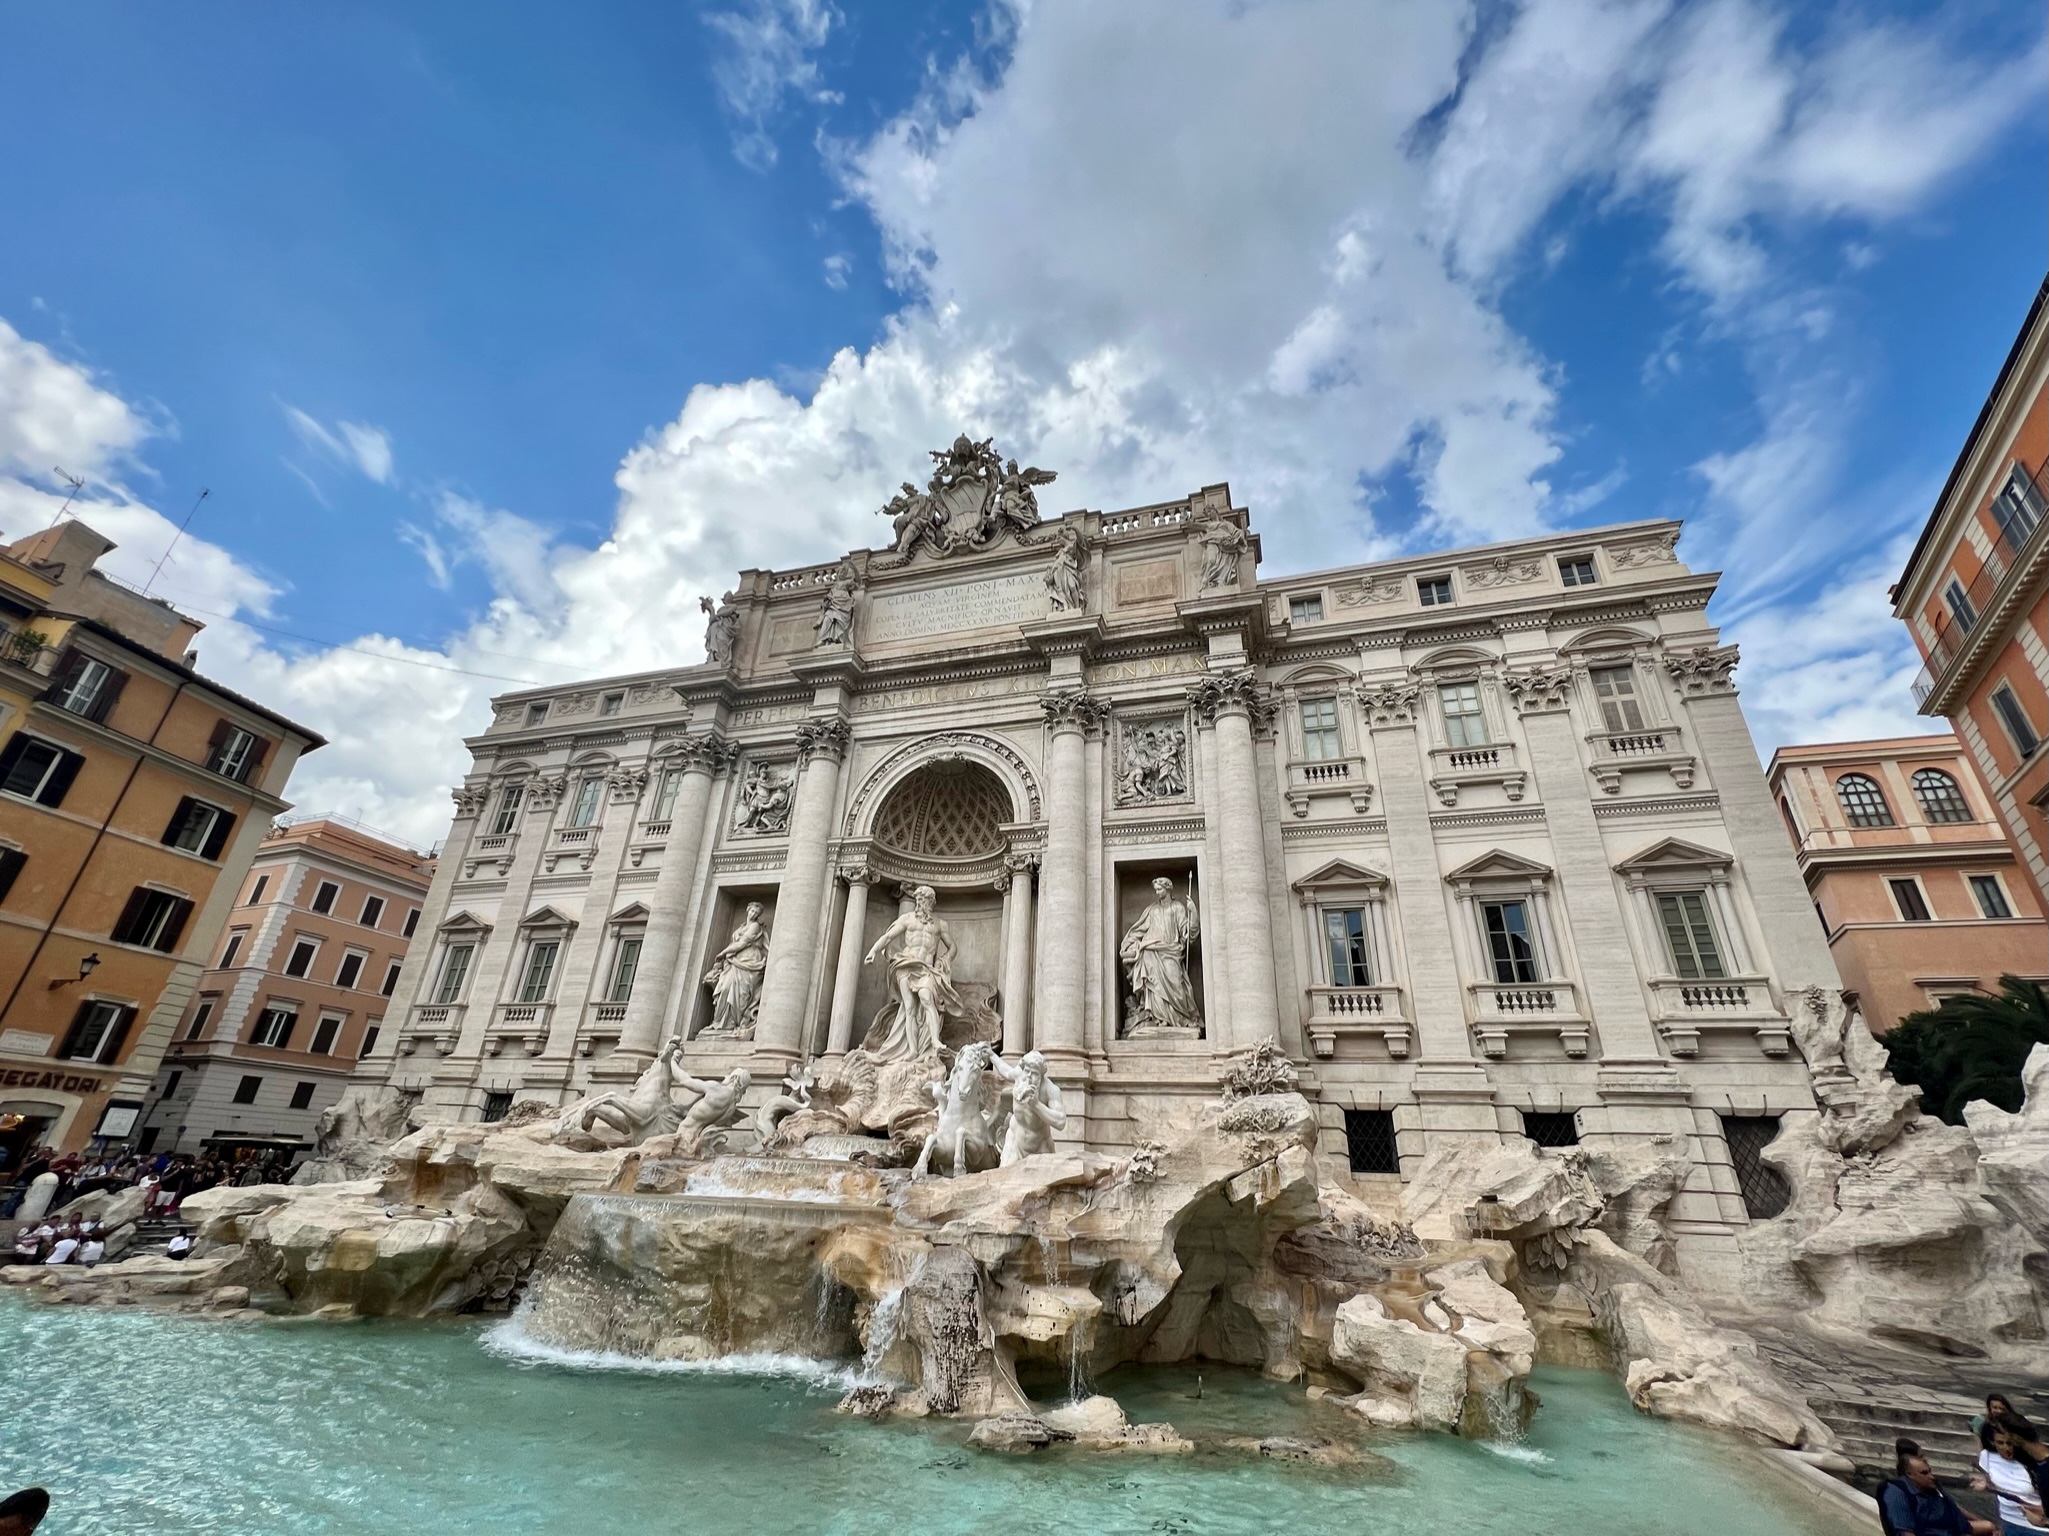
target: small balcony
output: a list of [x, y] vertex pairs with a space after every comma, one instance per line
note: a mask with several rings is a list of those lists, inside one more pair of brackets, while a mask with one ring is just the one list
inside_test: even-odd
[[510, 872], [517, 835], [510, 833], [474, 834], [468, 855], [464, 863], [463, 878], [475, 878], [480, 870], [490, 870], [502, 877]]
[[1601, 731], [1588, 735], [1592, 758], [1590, 770], [1604, 793], [1612, 795], [1620, 793], [1626, 771], [1665, 769], [1677, 789], [1690, 790], [1695, 778], [1695, 758], [1688, 750], [1679, 726], [1665, 726], [1656, 728], [1630, 731]]
[[592, 867], [598, 848], [600, 829], [597, 825], [562, 828], [554, 832], [553, 843], [543, 855], [544, 872], [553, 873], [564, 859], [574, 859], [580, 869], [587, 871]]
[[1313, 799], [1325, 796], [1349, 798], [1354, 814], [1365, 815], [1370, 807], [1373, 789], [1367, 778], [1365, 760], [1357, 756], [1327, 760], [1294, 762], [1289, 765], [1287, 786], [1283, 794], [1295, 817], [1306, 817]]
[[1391, 1059], [1407, 1058], [1413, 1037], [1401, 988], [1387, 984], [1354, 987], [1313, 986], [1308, 989], [1311, 1007], [1307, 1030], [1314, 1057], [1325, 1059], [1335, 1056], [1339, 1038], [1380, 1038]]
[[1567, 1057], [1584, 1058], [1590, 1047], [1590, 1023], [1585, 1016], [1572, 982], [1555, 981], [1538, 983], [1473, 983], [1468, 986], [1473, 1034], [1488, 1059], [1505, 1058], [1512, 1035], [1555, 1036]]
[[586, 1005], [585, 1019], [576, 1044], [577, 1055], [587, 1058], [609, 1054], [618, 1047], [628, 1006], [625, 1002], [597, 1002]]
[[397, 1050], [400, 1055], [414, 1055], [422, 1043], [428, 1044], [439, 1055], [446, 1056], [453, 1053], [460, 1035], [467, 1004], [458, 1002], [443, 1004], [420, 1004], [414, 1006], [405, 1033], [398, 1043]]
[[488, 1056], [502, 1055], [508, 1046], [515, 1046], [529, 1056], [539, 1055], [546, 1045], [550, 1019], [554, 1006], [552, 1002], [499, 1004], [483, 1049]]
[[1774, 1002], [1768, 980], [1760, 976], [1742, 976], [1709, 981], [1659, 978], [1650, 982], [1658, 1030], [1675, 1056], [1690, 1057], [1698, 1055], [1703, 1030], [1752, 1034], [1767, 1057], [1784, 1058], [1791, 1054], [1790, 1022]]
[[1457, 806], [1461, 789], [1474, 785], [1499, 784], [1510, 802], [1521, 801], [1527, 782], [1526, 770], [1519, 764], [1517, 745], [1511, 741], [1464, 747], [1437, 747], [1430, 750], [1431, 786], [1445, 807]]

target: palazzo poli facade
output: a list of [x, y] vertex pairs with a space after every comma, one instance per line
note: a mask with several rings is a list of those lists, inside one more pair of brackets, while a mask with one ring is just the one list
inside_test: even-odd
[[[950, 1046], [977, 1036], [1044, 1055], [1068, 1112], [1061, 1143], [1117, 1151], [1216, 1090], [1221, 1056], [1277, 1037], [1321, 1116], [1327, 1178], [1412, 1172], [1438, 1140], [1518, 1134], [1597, 1145], [1683, 1134], [1697, 1166], [1672, 1212], [1688, 1265], [1715, 1267], [1748, 1217], [1742, 1177], [1781, 1113], [1816, 1103], [1790, 1028], [1804, 988], [1840, 986], [1733, 687], [1736, 658], [1705, 618], [1715, 579], [1677, 560], [1678, 523], [1646, 522], [1262, 581], [1258, 533], [1223, 485], [1151, 507], [1041, 519], [1034, 489], [1050, 479], [963, 438], [890, 505], [895, 545], [804, 570], [750, 571], [711, 613], [704, 664], [502, 697], [474, 755], [388, 1026], [359, 1075], [418, 1095], [424, 1118], [497, 1119], [516, 1098], [556, 1103], [633, 1079], [673, 1034], [697, 1077], [748, 1068], [759, 1094], [805, 1063], [880, 1048], [928, 998]], [[925, 890], [944, 935], [932, 966], [904, 968], [895, 925]]]

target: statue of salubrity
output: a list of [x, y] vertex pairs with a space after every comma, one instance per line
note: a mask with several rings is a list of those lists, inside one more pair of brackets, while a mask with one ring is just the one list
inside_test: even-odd
[[1201, 931], [1193, 899], [1176, 896], [1172, 881], [1161, 876], [1152, 880], [1153, 899], [1125, 934], [1119, 948], [1130, 989], [1127, 1011], [1127, 1036], [1149, 1029], [1202, 1030], [1202, 1018], [1188, 970], [1190, 952]]

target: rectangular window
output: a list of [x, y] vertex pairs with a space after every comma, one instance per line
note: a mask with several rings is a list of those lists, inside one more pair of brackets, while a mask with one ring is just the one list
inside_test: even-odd
[[2011, 548], [2018, 550], [2040, 521], [2042, 514], [2042, 499], [2021, 465], [2015, 463], [2010, 472], [2007, 482], [1994, 499], [1993, 512], [2002, 536]]
[[623, 707], [624, 693], [613, 692], [602, 695], [599, 714], [603, 717], [613, 717], [619, 715]]
[[420, 915], [420, 908], [411, 908], [408, 913], [402, 928], [402, 937], [409, 939], [413, 937], [416, 931]]
[[167, 1075], [163, 1098], [170, 1098], [175, 1096], [183, 1076], [182, 1070], [174, 1070]]
[[359, 920], [360, 925], [374, 928], [379, 925], [385, 906], [384, 899], [375, 895], [366, 897]]
[[287, 1048], [296, 1024], [296, 1008], [288, 1005], [274, 1004], [261, 1011], [249, 1039], [252, 1045], [280, 1049]]
[[44, 697], [55, 706], [72, 714], [98, 722], [104, 720], [126, 680], [125, 676], [101, 661], [76, 653], [59, 664], [56, 680]]
[[1763, 1161], [1762, 1153], [1779, 1132], [1781, 1122], [1778, 1116], [1723, 1116], [1719, 1117], [1747, 1214], [1754, 1220], [1766, 1220], [1783, 1213], [1791, 1202], [1791, 1189], [1782, 1172]]
[[1967, 634], [1977, 624], [1977, 613], [1961, 580], [1952, 578], [1944, 590], [1944, 600], [1961, 629]]
[[548, 716], [549, 707], [546, 701], [528, 704], [526, 711], [525, 722], [527, 726], [532, 727], [545, 723]]
[[260, 875], [256, 880], [247, 899], [247, 905], [254, 905], [261, 902], [266, 891], [269, 879], [268, 875]]
[[225, 720], [219, 720], [209, 742], [209, 754], [205, 764], [208, 770], [239, 782], [250, 782], [267, 751], [268, 744], [253, 734]]
[[1489, 736], [1477, 684], [1473, 683], [1443, 684], [1438, 689], [1444, 715], [1448, 744], [1454, 748], [1470, 748], [1488, 745]]
[[1482, 902], [1481, 909], [1484, 933], [1495, 982], [1501, 984], [1535, 983], [1539, 978], [1535, 947], [1526, 901], [1518, 900]]
[[326, 915], [331, 914], [335, 902], [340, 892], [340, 886], [335, 882], [322, 880], [318, 885], [310, 908], [315, 914]]
[[1453, 601], [1451, 577], [1447, 576], [1419, 577], [1417, 581], [1418, 600], [1421, 606], [1439, 606], [1449, 604]]
[[283, 972], [288, 977], [303, 978], [308, 975], [319, 948], [317, 941], [302, 937], [296, 941]]
[[11, 891], [20, 871], [27, 861], [27, 854], [19, 848], [0, 848], [0, 900], [4, 900]]
[[1562, 585], [1569, 588], [1585, 586], [1596, 584], [1595, 564], [1591, 556], [1559, 557], [1558, 567]]
[[557, 940], [535, 941], [529, 948], [517, 999], [524, 1004], [546, 1001], [559, 948]]
[[517, 815], [523, 800], [523, 786], [513, 785], [505, 788], [500, 794], [497, 807], [490, 828], [490, 835], [499, 836], [510, 834], [515, 829]]
[[1704, 890], [1656, 892], [1656, 903], [1675, 973], [1681, 980], [1720, 980], [1728, 973], [1719, 953]]
[[193, 1016], [185, 1038], [188, 1042], [201, 1040], [214, 1012], [215, 1004], [212, 999], [205, 999], [200, 1002]]
[[338, 968], [335, 979], [335, 986], [346, 989], [353, 989], [358, 985], [363, 968], [368, 958], [366, 953], [355, 951], [345, 952]]
[[595, 822], [600, 804], [604, 781], [599, 775], [585, 776], [579, 783], [567, 825], [572, 828], [587, 828]]
[[1645, 729], [1645, 719], [1636, 690], [1634, 668], [1626, 666], [1591, 668], [1589, 673], [1602, 714], [1605, 729], [1612, 733], [1639, 732]]
[[82, 1003], [57, 1053], [60, 1058], [106, 1064], [114, 1062], [118, 1057], [136, 1013], [134, 1008], [110, 1001], [94, 1000]]
[[1988, 875], [1973, 875], [1968, 877], [1968, 882], [1982, 915], [1989, 919], [2009, 919], [2013, 914], [2000, 882], [1996, 877]]
[[190, 797], [184, 797], [180, 801], [161, 839], [163, 844], [210, 859], [219, 858], [236, 820], [235, 816], [224, 809]]
[[248, 930], [242, 929], [231, 932], [217, 968], [226, 969], [233, 967], [239, 955]]
[[332, 1053], [334, 1045], [344, 1021], [342, 1017], [324, 1014], [318, 1021], [309, 1048], [312, 1054], [327, 1055]]
[[1321, 595], [1291, 598], [1289, 602], [1289, 615], [1292, 622], [1300, 623], [1320, 621], [1324, 615]]
[[1308, 761], [1328, 761], [1340, 757], [1342, 753], [1337, 716], [1337, 700], [1333, 697], [1306, 698], [1301, 703], [1304, 755]]
[[290, 1101], [289, 1107], [294, 1110], [302, 1110], [309, 1107], [317, 1087], [316, 1082], [302, 1081], [295, 1085]]
[[1992, 703], [2021, 757], [2030, 757], [2041, 743], [2032, 725], [2009, 686], [2001, 685], [1992, 693]]
[[681, 779], [680, 770], [668, 769], [661, 775], [648, 819], [655, 821], [667, 821], [671, 819]]
[[512, 1106], [513, 1094], [509, 1091], [488, 1091], [484, 1094], [480, 1115], [482, 1122], [494, 1123], [505, 1119]]
[[607, 1002], [622, 1003], [629, 1000], [635, 977], [643, 941], [640, 937], [626, 937], [619, 940], [615, 955], [611, 981], [607, 994]]
[[474, 944], [451, 944], [444, 955], [439, 982], [435, 990], [434, 1002], [438, 1004], [452, 1004], [460, 999], [467, 974], [474, 952]]
[[403, 962], [395, 960], [389, 963], [381, 989], [381, 995], [389, 997], [393, 994], [399, 979]]
[[1522, 1133], [1539, 1147], [1558, 1148], [1574, 1146], [1580, 1143], [1576, 1115], [1572, 1113], [1523, 1111], [1521, 1116], [1524, 1129]]
[[160, 891], [139, 887], [134, 891], [111, 936], [117, 942], [137, 945], [168, 953], [174, 949], [193, 906], [191, 901]]
[[1927, 922], [1933, 919], [1917, 881], [1910, 878], [1892, 879], [1887, 882], [1902, 919], [1911, 922]]
[[381, 1021], [374, 1021], [366, 1029], [360, 1049], [360, 1057], [368, 1057], [374, 1050], [381, 1032]]
[[83, 756], [18, 731], [0, 751], [0, 790], [53, 808], [60, 805], [84, 760]]
[[1350, 1171], [1361, 1173], [1396, 1174], [1400, 1172], [1393, 1113], [1389, 1111], [1348, 1109], [1343, 1112]]
[[232, 1096], [232, 1103], [246, 1105], [255, 1103], [263, 1080], [260, 1076], [250, 1075], [241, 1078]]
[[1365, 935], [1364, 910], [1359, 908], [1327, 909], [1322, 914], [1331, 985], [1338, 987], [1361, 987], [1373, 985]]

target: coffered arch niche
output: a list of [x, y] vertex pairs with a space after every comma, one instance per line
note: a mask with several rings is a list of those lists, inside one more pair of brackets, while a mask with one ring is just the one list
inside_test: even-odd
[[972, 765], [985, 771], [1000, 788], [1009, 805], [1006, 822], [1038, 823], [1043, 815], [1041, 790], [1032, 769], [1015, 747], [996, 737], [977, 732], [942, 732], [906, 743], [889, 753], [871, 771], [851, 797], [843, 833], [851, 839], [874, 839], [882, 808], [908, 779], [933, 765]]

